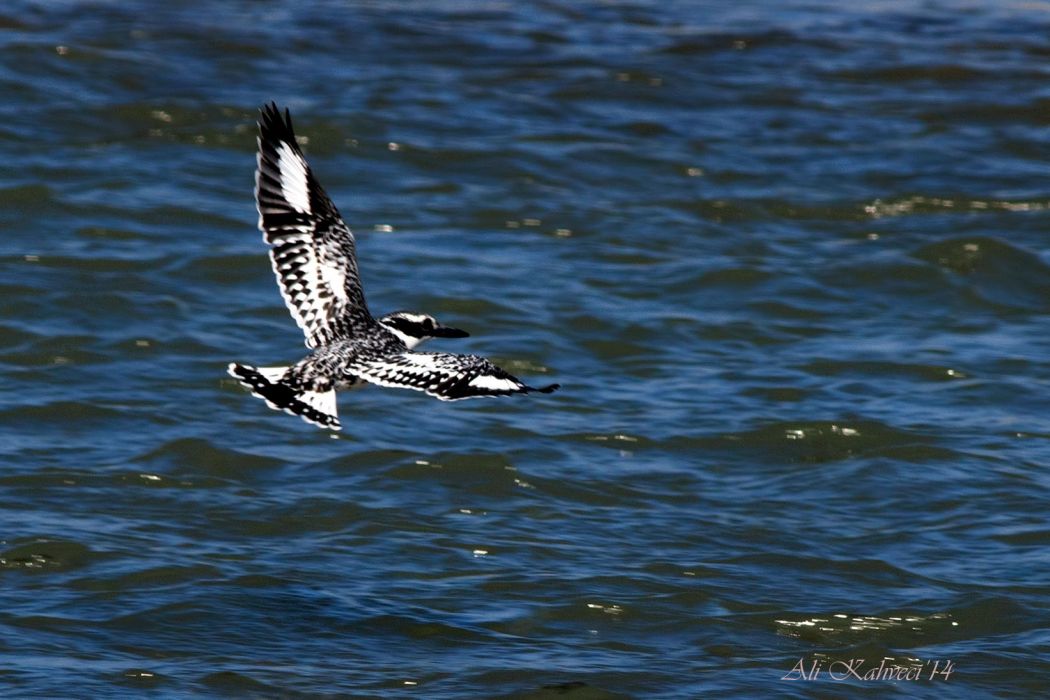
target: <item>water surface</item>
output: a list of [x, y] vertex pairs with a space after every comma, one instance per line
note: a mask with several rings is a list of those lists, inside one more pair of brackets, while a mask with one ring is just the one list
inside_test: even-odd
[[[0, 9], [0, 154], [0, 573], [0, 689], [9, 697], [695, 698], [704, 697], [1034, 697], [1050, 678], [1048, 592], [1050, 220], [1050, 16], [1036, 4], [939, 2], [736, 2], [322, 2], [17, 2]], [[373, 311], [424, 310], [473, 336], [430, 347], [488, 355], [523, 379], [563, 384], [555, 395], [445, 404], [412, 392], [371, 389], [341, 397], [342, 433], [334, 436], [267, 408], [224, 375], [226, 363], [287, 364], [305, 351], [273, 283], [252, 204], [256, 108], [271, 98], [291, 107], [309, 161], [356, 233], [366, 292]], [[858, 659], [929, 667], [920, 681], [782, 681], [800, 660], [829, 666]], [[954, 671], [929, 678], [933, 663], [948, 661]]]

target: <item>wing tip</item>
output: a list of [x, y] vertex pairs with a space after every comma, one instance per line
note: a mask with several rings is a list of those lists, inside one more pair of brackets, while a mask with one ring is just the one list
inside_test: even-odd
[[540, 393], [549, 394], [555, 392], [562, 386], [558, 383], [554, 383], [540, 388], [530, 388], [530, 390]]
[[290, 114], [290, 109], [286, 107], [283, 113], [274, 99], [259, 108], [260, 116], [258, 122], [260, 143], [268, 141], [281, 141], [289, 143], [289, 145], [298, 150], [298, 145], [295, 137], [293, 124]]

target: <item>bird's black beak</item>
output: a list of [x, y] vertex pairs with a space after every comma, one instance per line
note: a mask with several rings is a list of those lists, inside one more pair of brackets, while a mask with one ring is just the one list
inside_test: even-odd
[[451, 338], [458, 338], [469, 337], [469, 333], [459, 329], [443, 326], [437, 326], [431, 333], [432, 337]]

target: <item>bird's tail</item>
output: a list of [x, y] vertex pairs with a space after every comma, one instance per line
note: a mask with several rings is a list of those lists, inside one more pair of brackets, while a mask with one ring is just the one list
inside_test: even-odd
[[318, 392], [293, 388], [281, 380], [288, 367], [258, 368], [234, 363], [228, 365], [228, 373], [250, 390], [253, 395], [263, 399], [270, 408], [283, 411], [299, 416], [308, 423], [332, 430], [340, 430], [341, 426], [337, 416], [336, 396], [334, 389], [323, 392]]

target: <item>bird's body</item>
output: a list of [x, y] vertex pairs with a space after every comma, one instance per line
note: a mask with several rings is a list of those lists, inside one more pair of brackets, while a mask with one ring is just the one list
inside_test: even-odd
[[412, 348], [431, 337], [465, 337], [465, 332], [443, 326], [426, 314], [397, 312], [374, 319], [366, 305], [357, 266], [354, 236], [314, 177], [296, 141], [287, 110], [283, 116], [272, 102], [261, 111], [256, 194], [260, 228], [271, 248], [270, 257], [281, 293], [292, 315], [304, 333], [311, 353], [290, 367], [259, 368], [233, 363], [227, 371], [273, 408], [285, 410], [321, 427], [340, 430], [334, 392], [367, 384], [414, 389], [446, 401], [538, 391], [547, 394], [558, 388], [556, 384], [537, 389], [526, 385], [481, 356], [415, 352]]

